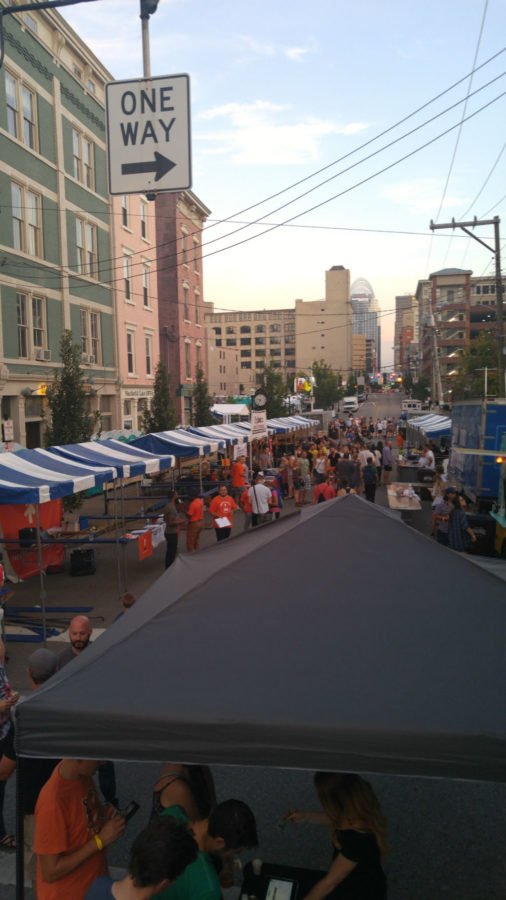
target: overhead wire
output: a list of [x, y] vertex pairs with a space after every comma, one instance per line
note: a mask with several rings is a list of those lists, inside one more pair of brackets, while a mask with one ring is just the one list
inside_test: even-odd
[[[407, 132], [368, 155], [276, 208], [271, 210], [252, 222], [245, 223], [239, 228], [211, 240], [202, 242], [201, 247], [205, 247], [218, 241], [222, 241], [245, 229], [260, 223], [268, 216], [281, 210], [294, 203], [338, 177], [345, 174], [365, 162], [410, 136], [463, 103], [467, 103], [468, 99], [502, 78], [506, 73], [502, 72], [473, 92], [468, 91], [466, 96]], [[454, 88], [469, 76], [465, 76], [431, 100], [427, 102], [395, 124], [348, 153], [306, 177], [233, 215], [240, 215], [292, 189], [358, 152], [391, 131], [395, 129]], [[151, 252], [177, 243], [177, 237], [149, 248]], [[231, 220], [232, 216], [218, 220], [203, 231], [204, 235], [213, 227], [219, 224], [223, 224]], [[102, 267], [104, 262], [123, 262], [123, 256], [101, 259]], [[506, 50], [504, 48], [471, 73], [477, 71]], [[182, 255], [182, 250], [168, 255], [166, 259], [177, 258]], [[137, 251], [130, 255], [131, 259], [138, 254], [147, 254], [147, 250]], [[202, 254], [199, 259], [203, 258], [210, 254]], [[133, 265], [143, 265], [141, 261]]]
[[[381, 169], [362, 179], [340, 192], [289, 218], [282, 222], [273, 225], [261, 232], [250, 236], [227, 246], [205, 253], [200, 254], [197, 258], [200, 260], [217, 254], [241, 245], [255, 239], [292, 222], [301, 217], [315, 210], [365, 184], [420, 152], [460, 126], [463, 122], [459, 122], [414, 149]], [[506, 95], [506, 91], [504, 91], [471, 113], [462, 121], [465, 122], [470, 120]], [[177, 263], [171, 265], [159, 267], [150, 273], [168, 271], [177, 267]], [[109, 279], [105, 284], [109, 287], [116, 282], [123, 279], [123, 275], [116, 279]], [[491, 80], [493, 82], [504, 76], [506, 72]], [[60, 281], [60, 275], [56, 275], [56, 280]], [[77, 275], [72, 270], [69, 275]], [[81, 287], [87, 287], [86, 281]], [[482, 89], [481, 87], [475, 93]]]
[[[474, 75], [473, 72], [469, 78], [468, 92], [465, 101], [462, 112], [462, 119], [457, 132], [455, 143], [449, 167], [438, 210], [434, 219], [437, 224], [442, 210], [453, 168], [460, 141], [464, 119], [466, 112]], [[485, 0], [479, 32], [475, 50], [472, 69], [474, 69], [479, 51], [488, 7], [488, 0]], [[446, 249], [446, 253], [443, 262], [443, 268], [446, 263], [451, 243], [449, 243]], [[430, 251], [432, 246], [432, 242], [429, 243], [429, 256], [427, 262], [427, 270], [430, 257]]]

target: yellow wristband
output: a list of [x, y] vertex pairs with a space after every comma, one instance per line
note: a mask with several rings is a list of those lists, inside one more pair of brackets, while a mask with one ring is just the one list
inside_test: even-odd
[[98, 850], [101, 851], [105, 848], [102, 841], [98, 834], [95, 834], [94, 837]]

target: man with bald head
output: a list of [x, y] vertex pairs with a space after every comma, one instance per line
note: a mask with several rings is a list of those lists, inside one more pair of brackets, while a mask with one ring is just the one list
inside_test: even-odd
[[[62, 668], [80, 655], [91, 643], [92, 626], [87, 616], [78, 615], [71, 620], [68, 631], [70, 641], [70, 645], [58, 654], [58, 669]], [[116, 792], [116, 783], [114, 766], [112, 762], [108, 761], [101, 764], [98, 771], [99, 783], [102, 793], [107, 802], [115, 807], [119, 806]]]
[[92, 632], [92, 628], [89, 618], [83, 615], [78, 615], [71, 620], [69, 627], [69, 633], [70, 645], [58, 655], [58, 668], [60, 669], [70, 662], [82, 652], [89, 645]]

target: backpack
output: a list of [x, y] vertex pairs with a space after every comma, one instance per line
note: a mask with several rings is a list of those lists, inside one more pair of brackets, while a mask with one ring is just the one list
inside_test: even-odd
[[373, 466], [367, 465], [363, 468], [362, 472], [364, 484], [372, 484], [376, 483], [376, 468]]

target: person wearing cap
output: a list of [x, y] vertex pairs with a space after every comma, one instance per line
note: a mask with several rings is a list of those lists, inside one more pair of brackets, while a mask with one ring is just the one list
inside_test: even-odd
[[453, 500], [457, 494], [456, 488], [452, 486], [448, 486], [444, 492], [443, 500], [437, 508], [437, 512], [434, 516], [436, 531], [435, 535], [438, 542], [444, 546], [448, 546], [449, 517], [453, 509]]
[[252, 526], [254, 527], [267, 521], [271, 518], [270, 509], [270, 505], [272, 501], [272, 497], [271, 490], [265, 485], [263, 472], [258, 472], [254, 484], [248, 491], [248, 496], [252, 509]]
[[[22, 808], [24, 827], [24, 868], [25, 878], [31, 879], [35, 900], [38, 900], [35, 890], [36, 878], [36, 857], [34, 851], [34, 815], [35, 807], [40, 791], [51, 775], [59, 760], [55, 759], [32, 758], [24, 760], [23, 768], [23, 783]], [[37, 689], [40, 685], [46, 682], [57, 670], [57, 655], [48, 649], [40, 648], [30, 655], [28, 660], [27, 673], [33, 690]], [[16, 767], [16, 761], [15, 752], [3, 755], [0, 761], [0, 781], [6, 780]]]

